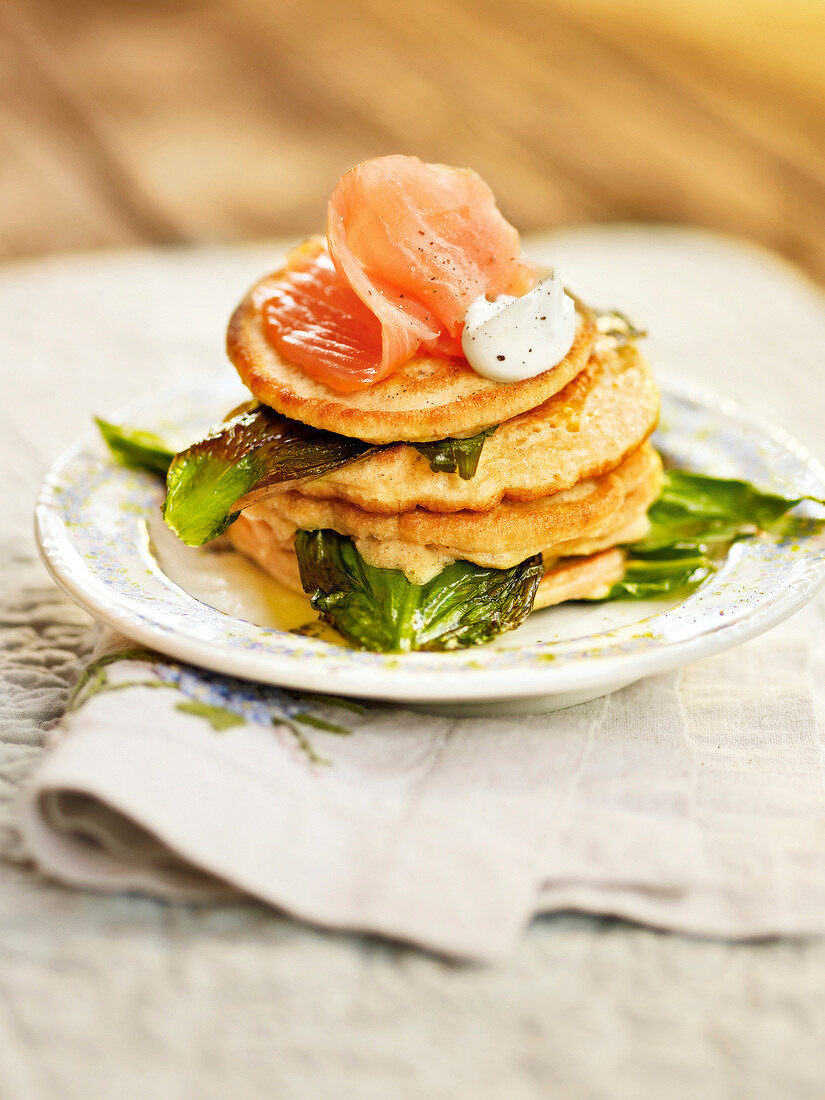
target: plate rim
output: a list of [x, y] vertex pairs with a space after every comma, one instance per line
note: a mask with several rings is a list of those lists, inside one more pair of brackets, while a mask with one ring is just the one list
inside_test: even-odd
[[[401, 703], [464, 703], [525, 700], [615, 686], [669, 670], [745, 642], [788, 618], [810, 601], [825, 582], [825, 558], [814, 571], [813, 564], [792, 591], [736, 621], [723, 621], [698, 635], [677, 641], [662, 639], [635, 652], [599, 654], [590, 659], [555, 665], [550, 651], [540, 664], [533, 655], [522, 664], [497, 667], [484, 664], [483, 654], [511, 651], [477, 648], [442, 654], [372, 654], [336, 647], [314, 652], [312, 642], [302, 639], [305, 649], [287, 653], [263, 653], [227, 648], [224, 643], [190, 636], [95, 598], [95, 588], [104, 584], [62, 531], [68, 556], [55, 549], [61, 540], [53, 528], [62, 523], [54, 503], [54, 490], [65, 470], [96, 437], [91, 427], [54, 461], [38, 493], [34, 514], [34, 534], [40, 558], [55, 583], [88, 613], [132, 639], [177, 660], [223, 674], [254, 682], [340, 695]], [[785, 429], [755, 419], [736, 401], [703, 386], [669, 379], [661, 386], [664, 394], [709, 408], [788, 451], [825, 487], [825, 467]], [[224, 376], [216, 374], [197, 383], [184, 383], [128, 403], [112, 413], [112, 419], [128, 420], [146, 406], [153, 407], [160, 398], [179, 399], [211, 385], [230, 386]], [[429, 663], [435, 655], [444, 665], [436, 671], [416, 666], [422, 657]], [[70, 567], [72, 555], [82, 564], [80, 579]], [[256, 630], [284, 637], [285, 632], [255, 626]], [[346, 657], [357, 653], [359, 666]], [[225, 615], [212, 607], [214, 615]]]

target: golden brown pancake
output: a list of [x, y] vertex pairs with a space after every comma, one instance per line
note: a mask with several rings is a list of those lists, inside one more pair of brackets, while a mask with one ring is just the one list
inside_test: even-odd
[[566, 601], [604, 595], [611, 586], [621, 580], [624, 575], [625, 553], [619, 549], [610, 549], [588, 557], [560, 559], [553, 567], [546, 572], [539, 584], [533, 607], [537, 611]]
[[[587, 556], [573, 556], [554, 559], [541, 580], [535, 598], [534, 609], [548, 607], [567, 600], [599, 595], [624, 576], [624, 554], [621, 549], [612, 548]], [[266, 525], [241, 516], [232, 529], [232, 540], [238, 550], [247, 555], [270, 575], [293, 591], [302, 592], [297, 556], [291, 546], [277, 546], [268, 536]]]
[[281, 270], [257, 282], [235, 310], [227, 334], [227, 351], [243, 382], [261, 402], [285, 415], [309, 425], [373, 443], [438, 440], [450, 437], [467, 437], [535, 408], [559, 392], [586, 366], [597, 335], [593, 312], [578, 302], [578, 326], [572, 349], [558, 365], [534, 378], [503, 384], [480, 377], [463, 359], [415, 356], [388, 378], [360, 392], [344, 394], [309, 378], [301, 368], [285, 360], [267, 340], [262, 322], [261, 306], [273, 295], [274, 282], [283, 275]]
[[484, 445], [475, 475], [465, 481], [456, 473], [433, 472], [426, 458], [412, 447], [402, 444], [369, 454], [358, 461], [302, 486], [300, 492], [309, 498], [345, 500], [367, 511], [389, 515], [421, 508], [434, 512], [486, 511], [506, 501], [529, 501], [555, 493], [615, 467], [647, 438], [657, 423], [660, 396], [648, 364], [631, 344], [594, 357], [563, 390], [538, 407], [502, 423]]
[[302, 592], [303, 588], [301, 583], [297, 556], [293, 547], [294, 535], [290, 538], [280, 541], [273, 538], [271, 530], [264, 520], [251, 518], [243, 512], [229, 530], [228, 537], [234, 548], [244, 554], [276, 580], [295, 592]]
[[[469, 526], [464, 514], [407, 513], [394, 518], [367, 513], [349, 504], [310, 500], [292, 492], [245, 510], [229, 531], [231, 542], [273, 575], [294, 586], [299, 582], [293, 544], [296, 529], [331, 528], [351, 537], [365, 560], [378, 567], [402, 569], [412, 580], [422, 584], [438, 573], [449, 561], [458, 559], [496, 568], [507, 568], [541, 552], [549, 569], [559, 557], [590, 555], [645, 534], [647, 509], [660, 490], [661, 460], [647, 443], [613, 471], [538, 502], [500, 506], [487, 513], [469, 513]], [[471, 521], [482, 524], [486, 537], [479, 536]]]
[[295, 490], [286, 492], [246, 510], [247, 517], [268, 521], [277, 540], [281, 542], [290, 528], [309, 530], [328, 528], [357, 539], [373, 538], [381, 542], [397, 542], [442, 548], [451, 556], [493, 565], [504, 555], [514, 563], [559, 543], [599, 536], [614, 524], [629, 494], [636, 490], [652, 500], [658, 491], [662, 461], [649, 444], [643, 444], [613, 470], [581, 482], [571, 488], [531, 502], [505, 502], [487, 512], [461, 511], [441, 514], [418, 508], [394, 515], [373, 514], [346, 501], [312, 499]]

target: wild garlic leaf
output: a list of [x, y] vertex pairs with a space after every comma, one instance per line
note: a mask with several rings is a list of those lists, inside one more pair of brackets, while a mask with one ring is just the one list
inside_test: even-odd
[[[311, 427], [286, 417], [252, 400], [230, 413], [226, 420], [211, 430], [206, 437], [177, 453], [153, 433], [95, 420], [113, 455], [124, 465], [145, 469], [167, 478], [167, 495], [163, 508], [166, 522], [185, 543], [198, 546], [222, 534], [243, 508], [267, 496], [274, 486], [317, 478], [379, 448], [362, 441]], [[455, 472], [466, 480], [474, 475], [485, 439], [496, 430], [494, 426], [469, 439], [449, 439], [414, 446], [426, 455], [434, 472]]]
[[625, 574], [622, 580], [614, 584], [605, 595], [595, 598], [600, 601], [631, 599], [650, 599], [664, 596], [677, 592], [685, 594], [696, 587], [714, 571], [715, 565], [702, 549], [664, 547], [657, 551], [643, 552], [630, 551], [625, 564]]
[[617, 310], [600, 311], [596, 315], [596, 326], [599, 333], [612, 338], [620, 345], [626, 344], [636, 339], [644, 338], [648, 335], [647, 331], [636, 326], [634, 322], [623, 313]]
[[791, 498], [763, 491], [744, 480], [719, 478], [678, 470], [666, 471], [661, 495], [647, 513], [651, 523], [651, 531], [643, 541], [644, 547], [720, 543], [760, 531], [770, 531], [787, 512], [804, 500], [821, 501], [809, 496]]
[[780, 526], [789, 511], [804, 500], [825, 504], [816, 497], [789, 498], [760, 490], [745, 480], [716, 478], [679, 470], [666, 471], [661, 494], [648, 511], [651, 528], [646, 538], [628, 546], [624, 578], [598, 599], [644, 599], [692, 590], [715, 571], [727, 545], [740, 538], [760, 531], [782, 533]]
[[322, 618], [360, 648], [383, 652], [407, 652], [415, 650], [449, 650], [483, 644], [505, 631], [518, 627], [531, 612], [537, 588], [544, 571], [540, 554], [510, 569], [487, 569], [462, 560], [446, 566], [435, 578], [423, 585], [414, 584], [399, 570], [374, 567], [365, 562], [350, 539], [328, 529], [298, 532], [295, 542], [302, 583]]
[[174, 456], [174, 452], [157, 434], [111, 423], [95, 416], [95, 421], [106, 443], [113, 455], [121, 464], [131, 468], [141, 469], [164, 476]]
[[460, 479], [469, 480], [475, 475], [485, 441], [496, 431], [497, 424], [467, 439], [449, 438], [435, 442], [410, 444], [427, 459], [433, 472], [458, 472]]
[[275, 485], [321, 476], [358, 458], [371, 449], [371, 445], [358, 440], [313, 428], [283, 416], [265, 406], [251, 401], [198, 442], [175, 455], [167, 474], [167, 494], [163, 509], [166, 524], [188, 545], [200, 545], [220, 535], [232, 523], [252, 492], [260, 493]]

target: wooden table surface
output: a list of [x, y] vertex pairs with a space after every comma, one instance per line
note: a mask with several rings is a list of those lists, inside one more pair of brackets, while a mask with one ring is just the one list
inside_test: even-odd
[[323, 224], [325, 200], [339, 175], [359, 159], [397, 150], [475, 168], [490, 182], [506, 215], [523, 231], [585, 221], [660, 220], [702, 224], [764, 242], [825, 281], [825, 4], [820, 0], [685, 0], [672, 6], [651, 0], [344, 0], [2, 0], [0, 21], [0, 259], [103, 246], [236, 240], [317, 231]]

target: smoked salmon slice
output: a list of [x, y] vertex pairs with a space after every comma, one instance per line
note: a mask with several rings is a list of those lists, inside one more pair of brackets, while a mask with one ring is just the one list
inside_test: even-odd
[[340, 179], [328, 205], [327, 248], [301, 252], [287, 267], [275, 293], [262, 307], [267, 336], [284, 357], [299, 365], [311, 377], [345, 393], [365, 389], [389, 375], [421, 349], [432, 354], [460, 355], [460, 332], [468, 305], [482, 293], [491, 298], [513, 290], [523, 279], [518, 233], [499, 212], [489, 186], [472, 170], [425, 163], [411, 156], [387, 156], [359, 164]]
[[378, 379], [382, 354], [382, 331], [380, 321], [363, 303], [341, 277], [324, 248], [300, 249], [293, 255], [270, 297], [261, 306], [265, 335], [284, 358], [298, 365], [312, 378], [344, 393], [365, 389]]

